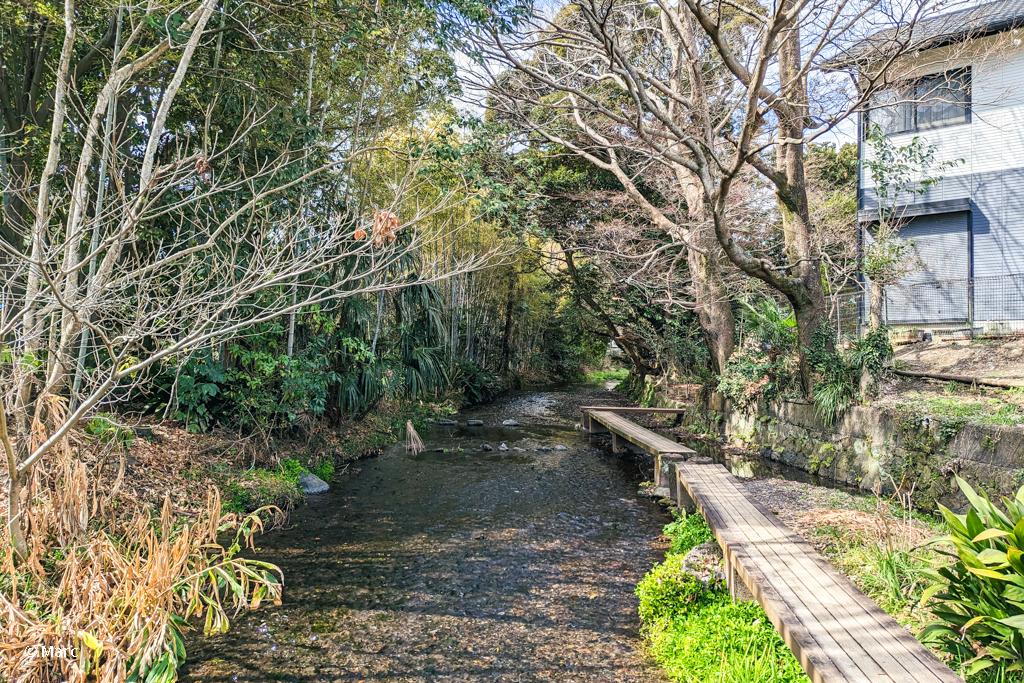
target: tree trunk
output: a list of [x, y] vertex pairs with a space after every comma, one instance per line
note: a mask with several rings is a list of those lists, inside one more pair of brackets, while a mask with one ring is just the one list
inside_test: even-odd
[[728, 295], [718, 267], [711, 257], [691, 249], [687, 253], [695, 302], [695, 310], [711, 359], [713, 369], [716, 374], [723, 374], [726, 363], [733, 353], [735, 348], [734, 334], [735, 322]]
[[885, 323], [884, 307], [885, 305], [885, 286], [877, 282], [872, 282], [870, 287], [869, 320], [870, 330], [874, 331], [882, 327]]
[[690, 220], [695, 227], [690, 231], [689, 240], [694, 246], [707, 251], [702, 253], [696, 249], [687, 248], [687, 258], [695, 304], [694, 309], [710, 355], [713, 369], [720, 376], [724, 371], [726, 363], [735, 350], [735, 321], [721, 269], [721, 248], [707, 227], [709, 215], [707, 204], [698, 177], [681, 177]]
[[508, 279], [508, 291], [506, 305], [504, 329], [502, 343], [502, 367], [505, 372], [511, 370], [511, 338], [513, 326], [513, 311], [516, 280], [516, 274], [514, 270], [510, 272]]
[[0, 437], [6, 457], [9, 481], [8, 486], [8, 527], [13, 549], [19, 560], [24, 560], [29, 553], [23, 531], [21, 501], [21, 488], [22, 476], [18, 472], [17, 465], [18, 461], [11, 445], [7, 426], [5, 408], [0, 404]]
[[[872, 282], [870, 288], [869, 311], [869, 328], [872, 333], [881, 328], [885, 322], [884, 310], [885, 300], [885, 290], [883, 285], [877, 282]], [[860, 384], [860, 391], [862, 396], [866, 401], [878, 395], [878, 382], [865, 366], [861, 371]]]
[[[779, 137], [787, 142], [780, 142], [777, 154], [777, 167], [785, 175], [785, 183], [776, 189], [782, 215], [786, 257], [797, 285], [787, 296], [794, 309], [797, 321], [799, 345], [798, 354], [802, 387], [806, 394], [813, 392], [813, 378], [807, 355], [812, 348], [814, 335], [820, 326], [827, 323], [827, 308], [822, 283], [820, 264], [812, 242], [812, 226], [808, 204], [804, 162], [803, 136], [806, 125], [807, 105], [806, 77], [801, 74], [800, 33], [795, 24], [779, 47], [779, 68], [781, 82], [792, 84], [786, 95], [793, 113], [789, 118], [780, 116]], [[825, 338], [828, 351], [832, 351], [834, 346], [830, 335]], [[788, 0], [786, 4], [790, 7], [794, 1]]]

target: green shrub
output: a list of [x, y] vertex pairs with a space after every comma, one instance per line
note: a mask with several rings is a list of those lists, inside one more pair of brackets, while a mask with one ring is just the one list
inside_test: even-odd
[[671, 538], [671, 546], [667, 554], [684, 554], [694, 547], [715, 539], [711, 530], [700, 514], [689, 515], [673, 510], [676, 520], [663, 527], [663, 533]]
[[623, 381], [629, 376], [630, 372], [628, 368], [618, 368], [611, 370], [601, 370], [590, 372], [585, 375], [585, 381], [590, 382], [619, 381]]
[[496, 374], [482, 368], [472, 361], [462, 360], [455, 363], [451, 369], [451, 386], [457, 390], [461, 390], [469, 404], [479, 404], [489, 402], [504, 390]]
[[325, 458], [310, 467], [310, 472], [324, 481], [328, 483], [335, 470], [335, 464], [333, 460]]
[[758, 604], [754, 602], [734, 604], [725, 591], [713, 591], [682, 618], [663, 619], [656, 628], [647, 630], [648, 651], [671, 679], [683, 683], [807, 683], [808, 679]]
[[210, 349], [203, 349], [187, 359], [181, 366], [172, 373], [176, 376], [176, 390], [177, 409], [174, 414], [176, 419], [184, 423], [189, 432], [201, 432], [206, 430], [216, 419], [220, 411], [220, 397], [226, 377], [220, 363], [215, 360]]
[[292, 480], [286, 474], [260, 469], [255, 469], [245, 474], [241, 479], [229, 481], [222, 485], [224, 496], [224, 510], [230, 512], [246, 513], [271, 505], [276, 506], [286, 512], [291, 510], [302, 500], [302, 493], [296, 483], [298, 475]]
[[640, 615], [650, 654], [672, 679], [681, 683], [807, 683], [807, 678], [757, 603], [751, 602], [735, 605], [726, 591], [718, 589], [706, 590], [697, 578], [682, 571], [685, 552], [714, 538], [702, 516], [677, 513], [676, 520], [664, 527], [664, 533], [673, 539], [664, 564], [656, 564], [636, 587]]
[[707, 597], [703, 585], [696, 577], [683, 570], [684, 554], [668, 555], [663, 564], [656, 564], [638, 584], [635, 591], [639, 599], [639, 613], [642, 623], [646, 626], [652, 626], [666, 618], [682, 617], [699, 605]]
[[718, 381], [717, 390], [741, 406], [748, 404], [760, 397], [770, 400], [788, 392], [795, 388], [798, 378], [795, 354], [797, 339], [796, 322], [793, 313], [773, 299], [765, 298], [754, 304], [742, 302], [741, 321], [746, 337], [741, 347], [727, 362], [725, 369]]
[[922, 605], [933, 597], [936, 601], [929, 607], [936, 620], [918, 634], [921, 640], [951, 654], [961, 663], [967, 675], [983, 672], [1012, 672], [1024, 668], [1024, 532], [1024, 488], [1019, 489], [1013, 500], [1003, 498], [1005, 512], [991, 502], [984, 494], [979, 496], [968, 483], [957, 477], [957, 483], [971, 504], [966, 515], [958, 515], [939, 504], [940, 510], [948, 526], [949, 535], [935, 539], [934, 543], [952, 547], [953, 562], [929, 573], [936, 583], [923, 592]]
[[305, 474], [309, 473], [309, 470], [296, 459], [287, 458], [281, 460], [281, 475], [287, 480], [297, 485], [300, 477]]
[[131, 428], [119, 425], [116, 421], [112, 419], [109, 413], [99, 413], [87, 423], [84, 430], [86, 434], [99, 437], [102, 443], [113, 444], [118, 448], [129, 449], [136, 436]]

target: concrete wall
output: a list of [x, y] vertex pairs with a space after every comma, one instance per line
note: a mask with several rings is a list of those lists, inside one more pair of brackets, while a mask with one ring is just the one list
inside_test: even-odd
[[881, 486], [882, 493], [892, 493], [894, 484], [915, 485], [916, 504], [923, 509], [932, 509], [937, 502], [957, 510], [966, 503], [954, 484], [954, 473], [993, 496], [1013, 496], [1024, 481], [1024, 429], [990, 425], [944, 425], [940, 420], [906, 411], [868, 407], [854, 407], [847, 410], [837, 424], [828, 429], [816, 416], [813, 404], [794, 401], [778, 401], [770, 404], [736, 409], [720, 395], [713, 394], [707, 407], [710, 416], [717, 421], [721, 432], [733, 443], [757, 451], [764, 457], [870, 492]]

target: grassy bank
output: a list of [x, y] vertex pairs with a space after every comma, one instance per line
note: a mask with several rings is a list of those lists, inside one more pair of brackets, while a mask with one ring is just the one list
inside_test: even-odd
[[699, 515], [683, 516], [665, 527], [664, 532], [671, 544], [664, 563], [655, 565], [637, 586], [643, 633], [651, 656], [665, 671], [671, 680], [683, 683], [803, 683], [809, 681], [757, 602], [734, 605], [728, 593], [720, 582], [706, 589], [700, 581], [683, 571], [683, 558], [690, 549], [712, 539], [711, 531]]

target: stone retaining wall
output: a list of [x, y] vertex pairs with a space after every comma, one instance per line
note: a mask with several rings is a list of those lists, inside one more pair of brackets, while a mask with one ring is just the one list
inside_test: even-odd
[[817, 418], [813, 404], [795, 401], [780, 401], [738, 409], [721, 395], [713, 394], [706, 407], [706, 415], [732, 443], [757, 451], [764, 457], [861, 489], [889, 493], [902, 481], [905, 488], [914, 485], [916, 506], [929, 510], [938, 502], [954, 509], [962, 507], [965, 502], [955, 485], [954, 473], [993, 496], [1013, 496], [1024, 481], [1024, 429], [992, 425], [957, 425], [907, 411], [869, 407], [849, 408], [832, 427], [827, 427]]

